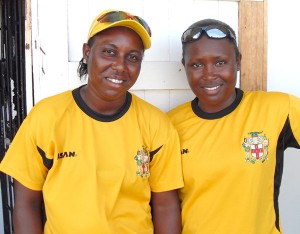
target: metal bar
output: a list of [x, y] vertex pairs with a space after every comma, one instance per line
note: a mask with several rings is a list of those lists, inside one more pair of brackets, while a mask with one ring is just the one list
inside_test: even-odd
[[[1, 5], [1, 48], [0, 85], [0, 111], [0, 124], [1, 128], [0, 143], [0, 161], [2, 160], [13, 138], [26, 115], [26, 100], [25, 67], [25, 0], [0, 0]], [[5, 174], [0, 173], [1, 186], [3, 210], [4, 230], [4, 234], [13, 234], [12, 219], [12, 212], [14, 204], [13, 183], [13, 179]]]

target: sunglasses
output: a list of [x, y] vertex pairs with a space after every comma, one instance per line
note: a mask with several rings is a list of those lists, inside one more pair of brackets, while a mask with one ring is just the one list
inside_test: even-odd
[[233, 39], [235, 42], [236, 44], [236, 37], [232, 31], [226, 27], [224, 26], [218, 25], [220, 26], [214, 25], [208, 25], [210, 26], [206, 26], [200, 27], [200, 26], [187, 29], [182, 35], [181, 40], [182, 44], [183, 44], [198, 40], [204, 32], [205, 32], [208, 37], [216, 39], [229, 38]]
[[149, 35], [151, 38], [151, 30], [146, 21], [141, 18], [141, 17], [129, 14], [129, 13], [121, 11], [113, 11], [106, 13], [98, 18], [97, 21], [101, 23], [108, 22], [114, 23], [115, 22], [125, 20], [129, 20], [127, 19], [133, 20], [137, 22], [141, 25], [142, 25]]

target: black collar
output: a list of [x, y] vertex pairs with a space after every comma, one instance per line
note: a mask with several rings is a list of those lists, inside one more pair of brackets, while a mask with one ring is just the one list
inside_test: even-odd
[[98, 113], [94, 111], [85, 103], [80, 94], [80, 90], [84, 85], [73, 90], [72, 93], [74, 99], [79, 108], [86, 114], [92, 118], [99, 121], [106, 122], [111, 122], [116, 120], [122, 117], [128, 110], [131, 104], [132, 98], [132, 96], [128, 91], [126, 95], [126, 100], [124, 104], [116, 114], [112, 115], [105, 115]]
[[198, 105], [198, 98], [196, 97], [191, 103], [192, 109], [195, 114], [201, 118], [211, 120], [221, 118], [229, 114], [236, 109], [236, 108], [240, 103], [243, 97], [244, 92], [240, 89], [236, 88], [236, 98], [232, 104], [226, 108], [218, 112], [212, 113], [207, 113], [200, 109]]

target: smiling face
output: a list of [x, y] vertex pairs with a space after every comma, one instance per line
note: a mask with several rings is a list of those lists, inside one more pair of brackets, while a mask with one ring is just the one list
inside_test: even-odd
[[199, 100], [199, 107], [204, 111], [208, 113], [212, 113], [220, 111], [232, 104], [236, 97], [235, 88], [237, 77], [237, 72], [240, 67], [240, 56], [237, 57], [234, 45], [228, 38], [220, 39], [213, 39], [209, 38], [204, 34], [200, 39], [184, 45], [183, 63], [189, 84], [192, 90]]
[[102, 32], [95, 36], [94, 36], [92, 45], [84, 44], [83, 49], [83, 57], [87, 60], [88, 74], [88, 85], [83, 89], [82, 94], [83, 98], [90, 107], [96, 111], [103, 113], [105, 112], [105, 106], [115, 107], [116, 109], [124, 104], [127, 91], [134, 85], [139, 75], [144, 52], [143, 44], [141, 38], [131, 29], [124, 27], [113, 27]]

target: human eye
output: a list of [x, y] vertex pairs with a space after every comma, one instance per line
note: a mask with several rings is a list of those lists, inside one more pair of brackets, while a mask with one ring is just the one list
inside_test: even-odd
[[106, 56], [111, 57], [115, 56], [116, 54], [116, 52], [112, 49], [103, 49], [102, 51]]
[[129, 61], [133, 63], [137, 63], [142, 61], [142, 57], [140, 56], [138, 56], [134, 54], [129, 54], [127, 57]]
[[195, 68], [199, 68], [203, 67], [203, 64], [199, 63], [196, 63], [192, 64], [192, 67]]
[[216, 66], [222, 66], [226, 64], [226, 62], [224, 61], [217, 61], [216, 64]]

